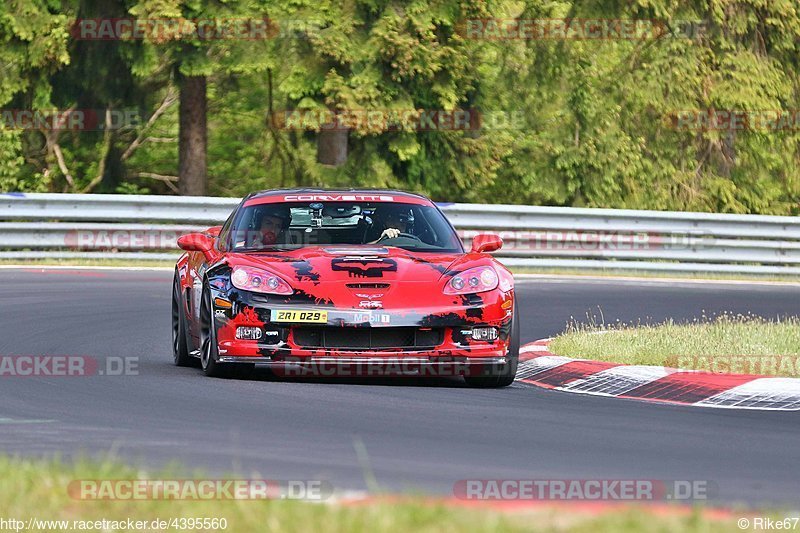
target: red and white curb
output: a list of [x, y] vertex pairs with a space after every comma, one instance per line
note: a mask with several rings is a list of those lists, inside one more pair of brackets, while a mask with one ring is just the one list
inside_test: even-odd
[[741, 374], [728, 374], [683, 370], [658, 366], [630, 365], [565, 357], [552, 354], [548, 350], [549, 339], [543, 339], [523, 346], [520, 350], [520, 361], [516, 378], [517, 382], [568, 392], [706, 407], [790, 411], [800, 411], [800, 378], [767, 377]]

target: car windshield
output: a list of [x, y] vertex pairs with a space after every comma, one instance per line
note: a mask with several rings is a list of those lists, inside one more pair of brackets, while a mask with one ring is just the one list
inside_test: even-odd
[[349, 246], [392, 246], [412, 251], [426, 252], [457, 253], [463, 252], [461, 241], [439, 210], [432, 206], [402, 203], [376, 202], [291, 202], [287, 203], [267, 203], [243, 207], [236, 219], [228, 241], [233, 251], [268, 251], [291, 250], [312, 246], [344, 245]]

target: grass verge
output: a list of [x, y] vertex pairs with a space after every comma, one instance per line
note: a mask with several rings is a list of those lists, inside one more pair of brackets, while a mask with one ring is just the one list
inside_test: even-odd
[[725, 373], [735, 373], [800, 377], [800, 319], [795, 317], [780, 321], [740, 315], [722, 315], [711, 319], [705, 318], [688, 323], [677, 323], [671, 320], [661, 324], [632, 326], [624, 324], [570, 324], [565, 332], [555, 338], [550, 344], [549, 351], [558, 355], [627, 364], [665, 366]]
[[[676, 512], [656, 511], [641, 507], [602, 512], [574, 511], [567, 506], [533, 508], [525, 510], [501, 511], [486, 507], [463, 507], [417, 498], [390, 498], [359, 504], [325, 503], [321, 504], [298, 501], [166, 501], [162, 500], [110, 501], [86, 501], [71, 499], [66, 489], [72, 480], [186, 479], [170, 470], [151, 477], [141, 471], [111, 462], [80, 461], [69, 465], [58, 462], [13, 458], [0, 456], [0, 506], [4, 520], [67, 520], [71, 523], [65, 530], [76, 530], [71, 521], [128, 520], [148, 521], [187, 518], [224, 518], [227, 522], [226, 532], [325, 532], [464, 531], [527, 531], [624, 532], [677, 531], [698, 532], [729, 531], [734, 529], [735, 517], [721, 517], [698, 509], [677, 508]], [[42, 525], [29, 531], [47, 531]], [[64, 530], [57, 527], [49, 530]]]

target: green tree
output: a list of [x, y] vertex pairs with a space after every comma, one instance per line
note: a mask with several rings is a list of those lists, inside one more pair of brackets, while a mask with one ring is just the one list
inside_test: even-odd
[[[392, 2], [385, 0], [310, 1], [96, 0], [17, 0], [0, 6], [0, 105], [4, 109], [97, 109], [101, 115], [135, 108], [144, 119], [132, 128], [94, 131], [0, 130], [0, 185], [3, 189], [102, 192], [139, 192], [234, 195], [272, 186], [397, 187], [426, 193], [437, 200], [780, 214], [797, 213], [800, 196], [800, 128], [788, 123], [787, 127], [722, 130], [682, 124], [680, 117], [727, 110], [756, 114], [774, 110], [795, 121], [800, 105], [800, 14], [795, 0], [718, 2], [709, 0], [643, 0], [632, 4], [597, 0], [459, 2], [455, 0]], [[477, 39], [462, 30], [468, 21], [497, 19], [607, 19], [656, 21], [655, 33], [644, 39]], [[333, 131], [323, 122], [288, 128], [275, 118], [294, 110], [333, 113], [377, 111], [381, 114], [469, 110], [483, 117], [479, 129], [424, 129], [397, 119], [388, 127], [362, 121]], [[181, 21], [179, 29], [153, 31], [142, 41], [86, 41], [70, 39], [69, 30], [74, 20], [89, 17], [130, 17]], [[268, 18], [267, 35], [218, 39], [216, 33], [234, 20], [256, 22]]]

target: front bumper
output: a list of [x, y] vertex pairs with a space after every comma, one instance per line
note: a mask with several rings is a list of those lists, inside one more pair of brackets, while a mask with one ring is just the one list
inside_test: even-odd
[[[511, 312], [494, 308], [489, 312], [453, 308], [420, 313], [416, 310], [385, 310], [369, 311], [332, 308], [328, 310], [328, 321], [322, 324], [278, 323], [271, 321], [272, 312], [277, 309], [298, 309], [319, 310], [319, 307], [273, 306], [267, 307], [244, 307], [225, 315], [218, 313], [215, 319], [220, 362], [249, 362], [270, 363], [301, 359], [311, 362], [344, 361], [351, 360], [359, 365], [371, 362], [387, 364], [394, 360], [424, 364], [434, 364], [473, 360], [477, 363], [501, 363], [507, 355], [511, 325]], [[391, 337], [392, 332], [399, 335], [406, 331], [414, 339], [404, 345], [364, 343], [364, 338]], [[470, 333], [476, 327], [496, 329], [497, 338], [489, 340], [475, 340]], [[259, 329], [260, 340], [248, 340], [237, 338], [237, 330], [242, 327]], [[338, 340], [333, 344], [323, 341], [335, 336]], [[321, 339], [310, 344], [308, 338]], [[326, 332], [324, 336], [319, 336], [320, 329]], [[351, 337], [355, 342], [348, 346]]]
[[413, 365], [436, 366], [442, 367], [460, 365], [485, 365], [504, 364], [509, 361], [505, 356], [495, 357], [473, 357], [445, 358], [438, 355], [427, 357], [422, 357], [418, 355], [411, 355], [400, 357], [344, 356], [338, 357], [314, 356], [278, 358], [254, 356], [219, 356], [218, 361], [225, 363], [240, 363], [261, 364], [276, 367], [291, 365], [322, 364], [377, 365]]
[[372, 377], [427, 377], [448, 378], [478, 375], [489, 376], [502, 374], [511, 362], [505, 356], [499, 357], [443, 358], [439, 356], [426, 357], [415, 355], [398, 357], [341, 356], [333, 357], [325, 356], [293, 357], [281, 359], [275, 359], [268, 357], [253, 357], [223, 356], [218, 359], [224, 363], [244, 363], [265, 365], [276, 375], [283, 377], [314, 377], [337, 378]]
[[[458, 305], [418, 306], [413, 308], [368, 310], [339, 307], [264, 301], [263, 297], [240, 292], [232, 298], [231, 308], [214, 308], [220, 363], [256, 363], [280, 366], [289, 363], [384, 365], [398, 363], [430, 366], [460, 364], [503, 364], [509, 348], [513, 297], [502, 293], [466, 299]], [[346, 346], [341, 343], [341, 338], [382, 335], [393, 329], [414, 331], [414, 342], [409, 345], [370, 345]], [[320, 324], [273, 322], [274, 313], [281, 310], [326, 311], [328, 320]], [[308, 329], [325, 329], [340, 338], [335, 346], [324, 343], [308, 345]], [[469, 333], [476, 327], [496, 328], [498, 338], [490, 340], [474, 340]], [[235, 337], [239, 327], [259, 328], [262, 337], [258, 340], [245, 340]], [[436, 332], [436, 343], [417, 343], [420, 335]]]
[[[441, 341], [434, 346], [386, 346], [382, 347], [330, 346], [309, 346], [298, 344], [297, 339], [302, 325], [283, 325], [279, 328], [267, 323], [262, 326], [250, 323], [246, 327], [254, 327], [273, 333], [277, 331], [277, 335], [268, 335], [276, 340], [270, 342], [236, 339], [235, 332], [239, 325], [218, 328], [218, 350], [221, 362], [287, 362], [300, 359], [323, 362], [351, 360], [355, 363], [389, 363], [394, 360], [415, 361], [428, 364], [444, 363], [472, 360], [479, 362], [490, 362], [505, 358], [509, 344], [507, 332], [510, 328], [510, 323], [480, 323], [475, 326], [494, 327], [498, 330], [498, 338], [491, 341], [476, 341], [469, 337], [469, 332], [474, 326], [470, 324], [461, 324], [454, 326], [440, 326]], [[336, 329], [339, 335], [355, 334], [354, 328], [343, 326], [325, 326]]]

